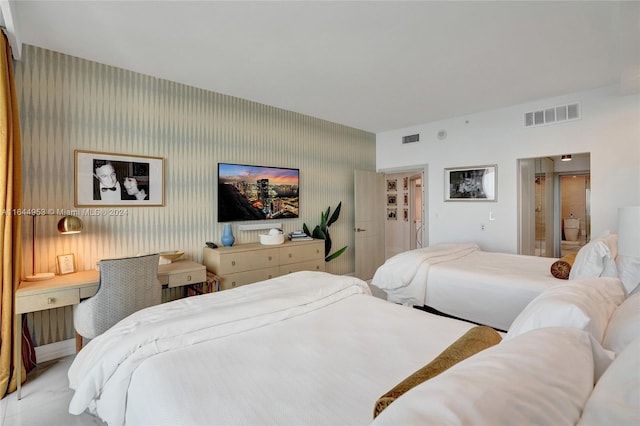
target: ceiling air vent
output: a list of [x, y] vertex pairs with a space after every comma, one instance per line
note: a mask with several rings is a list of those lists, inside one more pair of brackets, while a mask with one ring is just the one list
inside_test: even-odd
[[580, 118], [580, 113], [579, 102], [570, 104], [546, 108], [546, 109], [528, 112], [524, 113], [524, 127], [531, 127], [555, 123], [567, 121], [575, 120]]
[[402, 141], [403, 145], [404, 144], [419, 142], [419, 134], [412, 134], [414, 135], [403, 136]]

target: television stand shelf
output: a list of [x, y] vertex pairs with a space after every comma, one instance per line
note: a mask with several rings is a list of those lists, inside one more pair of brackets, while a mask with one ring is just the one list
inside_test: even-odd
[[220, 279], [219, 288], [223, 290], [232, 288], [303, 270], [325, 271], [324, 250], [324, 240], [315, 239], [311, 241], [287, 241], [279, 246], [263, 245], [258, 243], [240, 244], [229, 247], [222, 247], [215, 249], [203, 247], [203, 262], [207, 270], [217, 275]]

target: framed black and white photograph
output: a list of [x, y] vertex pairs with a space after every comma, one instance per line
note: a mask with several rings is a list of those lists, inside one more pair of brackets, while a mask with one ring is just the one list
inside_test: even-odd
[[387, 197], [387, 204], [390, 205], [396, 205], [397, 203], [397, 198], [396, 194], [388, 194]]
[[485, 166], [462, 167], [452, 168], [446, 168], [444, 178], [445, 182], [444, 189], [445, 201], [497, 201], [497, 165], [489, 165]]
[[397, 179], [389, 179], [385, 182], [387, 182], [387, 191], [397, 191]]
[[75, 272], [75, 258], [74, 254], [64, 254], [62, 255], [58, 255], [56, 264], [58, 273], [60, 275], [70, 274]]
[[164, 206], [164, 159], [160, 157], [141, 156], [111, 153], [75, 150], [74, 188], [74, 206], [79, 207], [110, 206]]
[[387, 208], [387, 220], [397, 220], [397, 209], [395, 208]]

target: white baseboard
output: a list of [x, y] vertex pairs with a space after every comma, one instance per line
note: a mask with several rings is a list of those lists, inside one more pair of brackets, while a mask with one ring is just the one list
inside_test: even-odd
[[75, 338], [62, 341], [52, 343], [35, 347], [36, 361], [39, 363], [75, 354]]

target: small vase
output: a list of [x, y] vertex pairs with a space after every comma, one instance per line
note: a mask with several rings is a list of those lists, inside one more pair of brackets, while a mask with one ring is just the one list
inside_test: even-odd
[[222, 244], [225, 246], [232, 246], [235, 241], [235, 239], [232, 230], [231, 224], [224, 224], [223, 229], [223, 233], [221, 239]]

